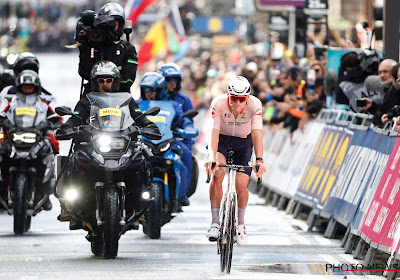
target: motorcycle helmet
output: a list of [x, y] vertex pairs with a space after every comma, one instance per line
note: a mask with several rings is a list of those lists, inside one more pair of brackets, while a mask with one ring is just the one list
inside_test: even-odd
[[166, 82], [164, 77], [160, 73], [154, 72], [146, 72], [143, 76], [140, 83], [141, 92], [141, 96], [143, 100], [146, 100], [146, 95], [145, 97], [146, 89], [150, 88], [155, 90], [156, 94], [156, 100], [160, 100], [163, 99], [166, 89]]
[[165, 77], [167, 84], [169, 80], [174, 79], [176, 82], [176, 86], [175, 91], [179, 91], [181, 88], [181, 80], [182, 76], [180, 67], [177, 64], [173, 63], [166, 63], [158, 68], [158, 73], [162, 74]]
[[109, 61], [98, 61], [93, 67], [91, 72], [91, 76], [90, 80], [92, 89], [95, 92], [99, 92], [99, 87], [97, 81], [98, 78], [113, 78], [114, 80], [111, 88], [112, 92], [118, 92], [120, 87], [120, 81], [121, 79], [120, 72], [117, 67], [113, 62]]
[[115, 20], [119, 22], [119, 26], [117, 30], [113, 32], [119, 37], [123, 35], [124, 26], [125, 22], [125, 15], [123, 7], [120, 4], [116, 3], [107, 3], [99, 10], [98, 15], [99, 16], [106, 15], [113, 16]]
[[228, 93], [232, 95], [245, 96], [250, 95], [251, 90], [251, 86], [247, 79], [245, 77], [241, 76], [236, 76], [236, 77], [230, 80], [228, 84], [227, 89]]
[[16, 59], [13, 65], [13, 68], [15, 76], [18, 76], [21, 72], [21, 71], [29, 69], [35, 71], [37, 74], [39, 70], [39, 62], [36, 56], [33, 54], [29, 52], [24, 52], [19, 55]]
[[[41, 87], [40, 80], [38, 75], [35, 71], [29, 70], [23, 70], [17, 77], [15, 82], [16, 84], [16, 88], [17, 92], [23, 95], [30, 95], [35, 94], [39, 95], [41, 91]], [[25, 92], [21, 89], [23, 85], [34, 85], [34, 90], [31, 92]]]

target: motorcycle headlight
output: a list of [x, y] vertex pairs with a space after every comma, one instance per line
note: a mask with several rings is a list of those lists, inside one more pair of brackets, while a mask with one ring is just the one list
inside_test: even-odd
[[170, 147], [171, 146], [170, 143], [168, 143], [160, 147], [159, 151], [162, 152], [163, 152], [167, 151]]
[[100, 135], [95, 141], [97, 148], [101, 151], [99, 152], [105, 153], [109, 152], [114, 149], [119, 150], [121, 150], [125, 148], [126, 144], [126, 140], [125, 140], [121, 138], [113, 138], [107, 135]]
[[142, 198], [146, 200], [148, 200], [150, 197], [150, 193], [148, 191], [144, 191], [142, 194]]
[[16, 132], [12, 134], [12, 141], [15, 142], [29, 143], [31, 144], [36, 142], [36, 135], [35, 133], [27, 132]]
[[78, 197], [78, 191], [74, 188], [68, 188], [70, 189], [66, 190], [65, 195], [65, 199], [71, 202], [77, 199]]

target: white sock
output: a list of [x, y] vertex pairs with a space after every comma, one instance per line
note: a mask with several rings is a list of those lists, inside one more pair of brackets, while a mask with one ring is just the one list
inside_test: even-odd
[[244, 225], [244, 221], [245, 211], [247, 209], [244, 209], [238, 208], [238, 225]]
[[218, 224], [220, 223], [219, 220], [219, 212], [220, 208], [211, 208], [212, 218], [212, 223], [216, 223]]

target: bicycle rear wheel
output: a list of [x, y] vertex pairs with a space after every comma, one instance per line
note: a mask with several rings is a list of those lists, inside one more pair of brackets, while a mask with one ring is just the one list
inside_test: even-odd
[[227, 216], [228, 222], [227, 230], [226, 234], [227, 240], [225, 250], [225, 261], [226, 273], [229, 274], [231, 270], [233, 248], [233, 246], [235, 234], [235, 217], [236, 201], [234, 196], [231, 196], [228, 201], [229, 205], [230, 203], [230, 208]]

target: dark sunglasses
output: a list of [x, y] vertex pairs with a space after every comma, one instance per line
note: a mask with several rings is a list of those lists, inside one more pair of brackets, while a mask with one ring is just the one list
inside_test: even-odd
[[146, 86], [145, 91], [146, 93], [151, 92], [156, 92], [157, 90], [157, 88], [147, 87]]
[[101, 84], [106, 82], [107, 83], [112, 83], [114, 80], [114, 78], [98, 78], [97, 81], [98, 83], [102, 83]]
[[231, 100], [232, 102], [236, 102], [239, 101], [241, 103], [246, 101], [247, 100], [247, 96], [240, 96], [230, 95]]
[[177, 83], [177, 79], [171, 78], [170, 79], [166, 79], [166, 83], [170, 83], [173, 82]]

